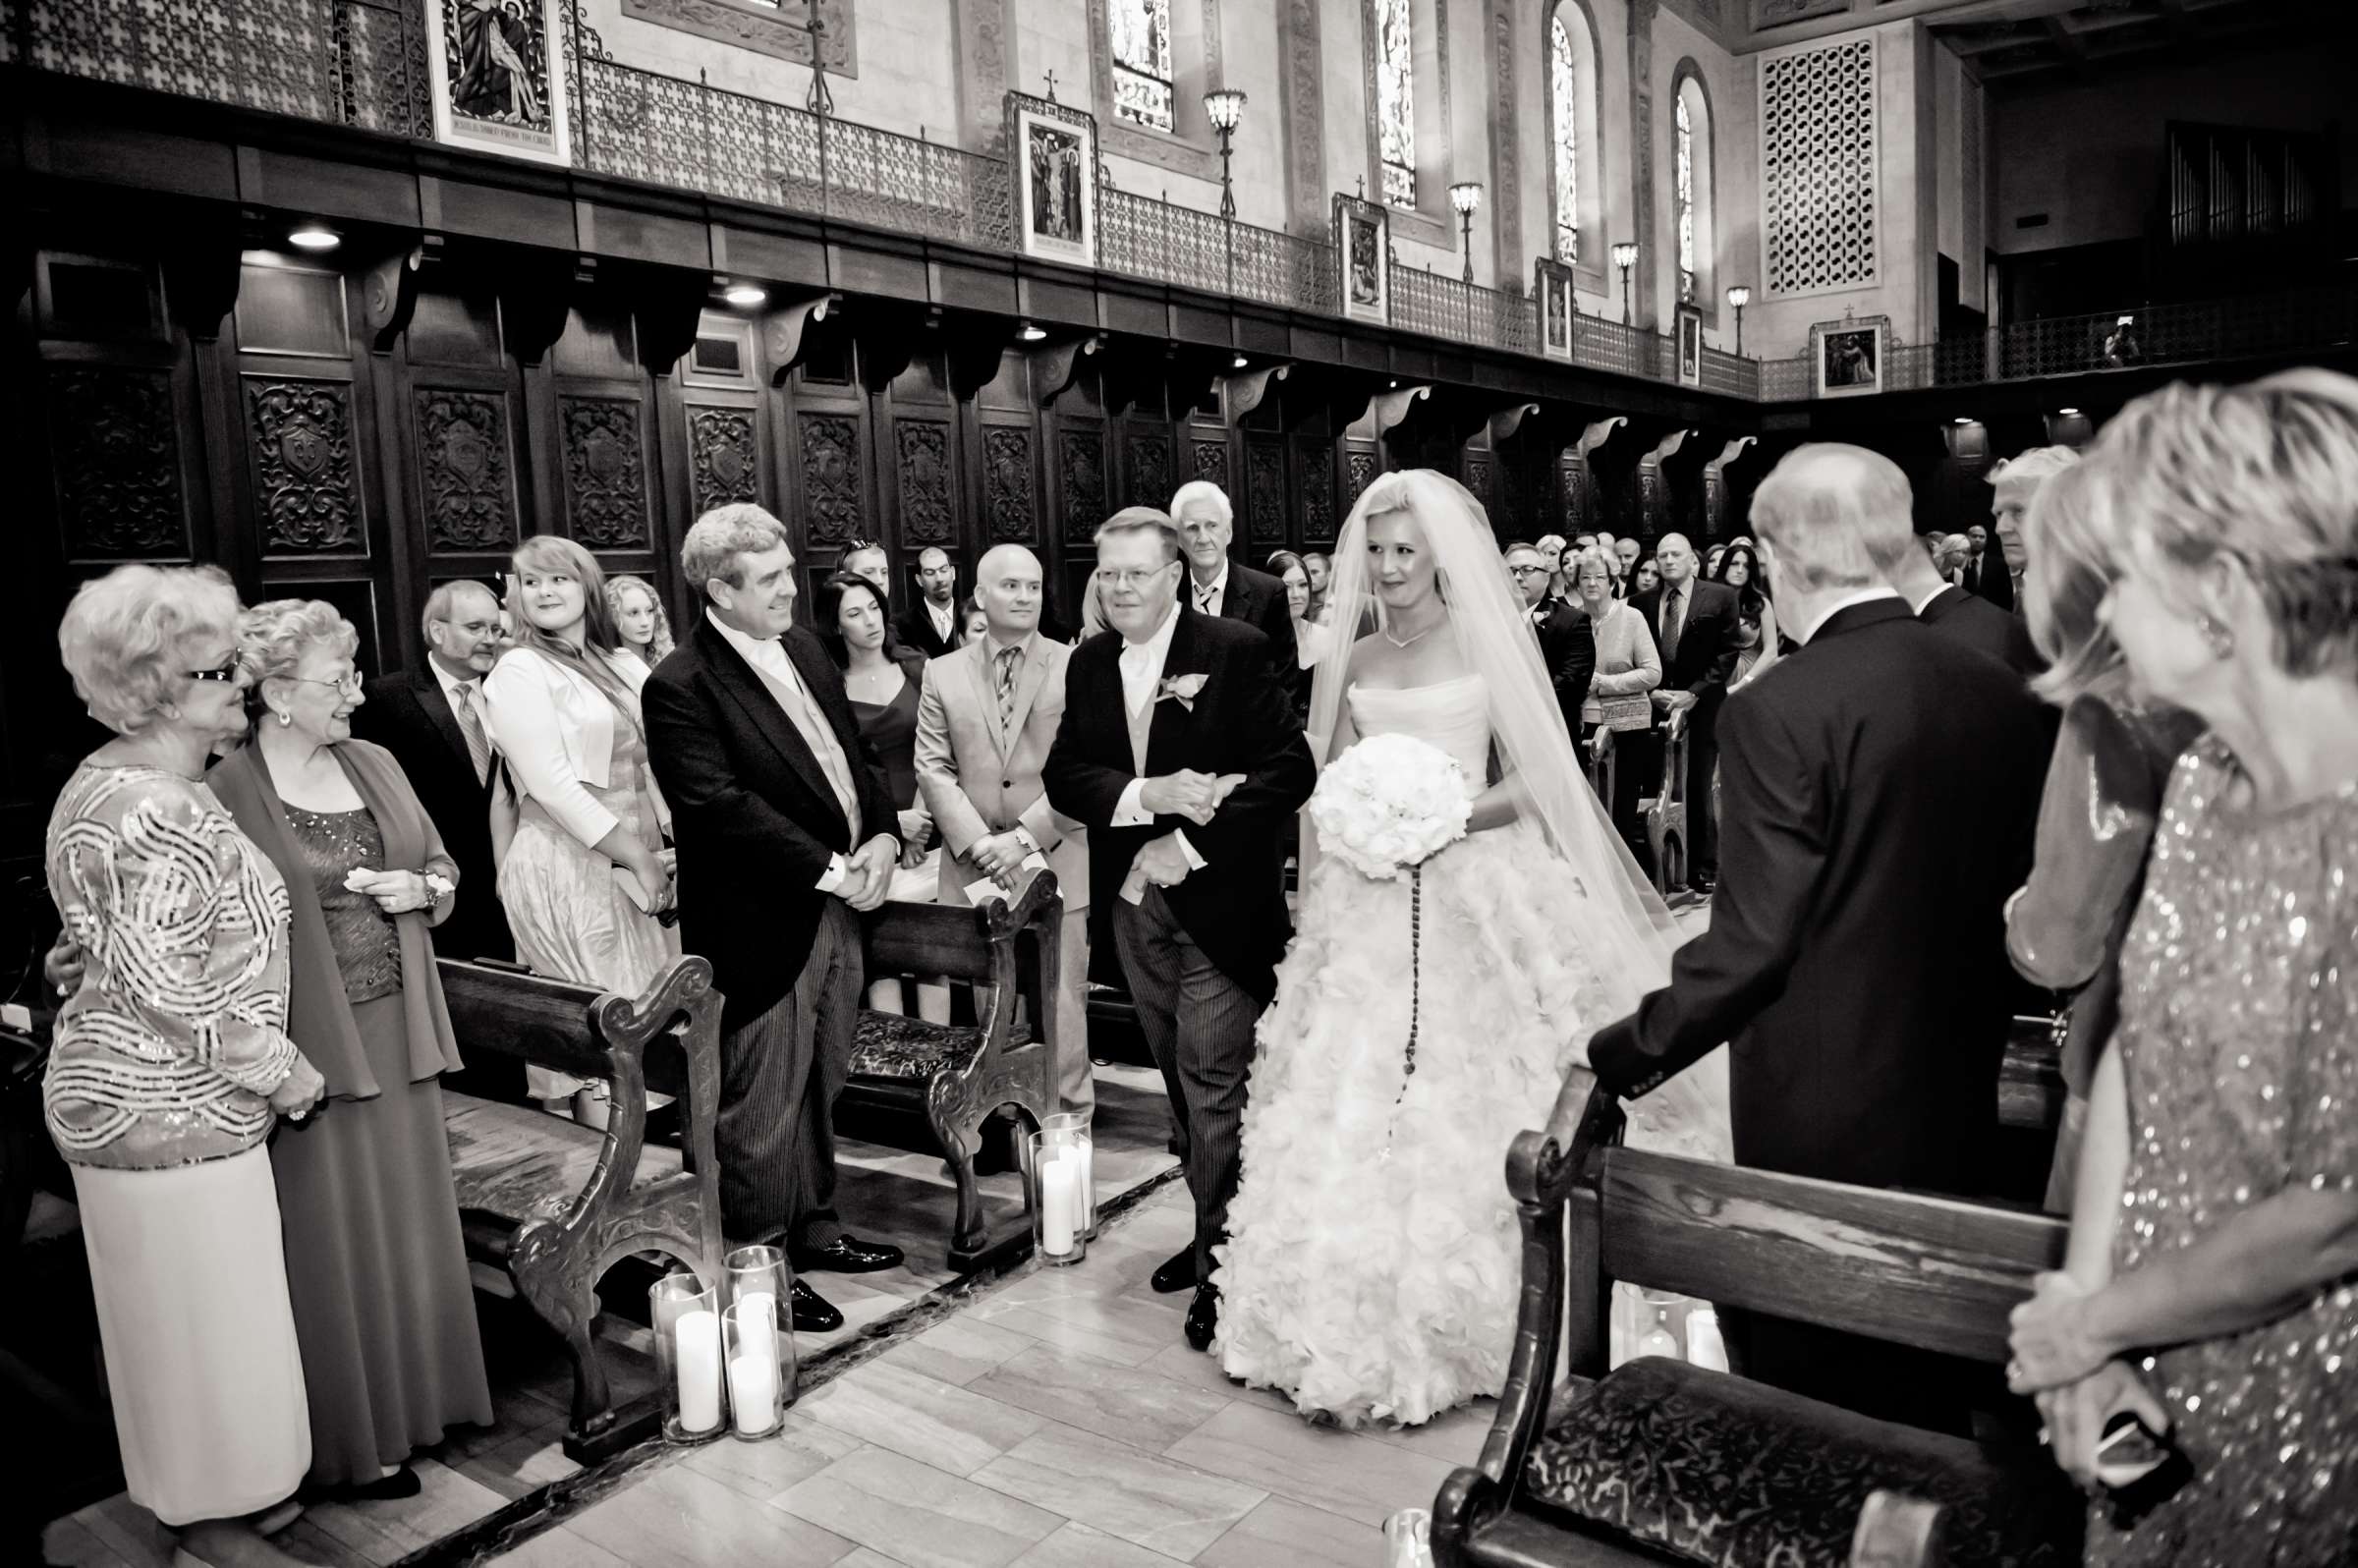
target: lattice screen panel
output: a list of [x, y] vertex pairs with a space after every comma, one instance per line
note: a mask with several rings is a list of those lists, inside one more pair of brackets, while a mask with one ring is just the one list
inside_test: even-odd
[[1766, 287], [1770, 294], [1803, 294], [1871, 284], [1878, 280], [1876, 56], [1872, 36], [1764, 58], [1760, 66]]

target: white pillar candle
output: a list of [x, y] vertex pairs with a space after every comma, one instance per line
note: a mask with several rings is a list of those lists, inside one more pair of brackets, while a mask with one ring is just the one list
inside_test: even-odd
[[675, 1364], [678, 1373], [678, 1402], [681, 1429], [691, 1432], [708, 1431], [720, 1423], [721, 1326], [717, 1314], [707, 1311], [683, 1313], [677, 1321], [675, 1331]]
[[729, 1386], [736, 1430], [749, 1435], [764, 1431], [775, 1419], [778, 1390], [778, 1367], [773, 1346], [764, 1341], [759, 1351], [750, 1349], [730, 1360], [728, 1368]]
[[1078, 1184], [1081, 1173], [1081, 1161], [1077, 1152], [1057, 1152], [1041, 1162], [1039, 1175], [1041, 1206], [1041, 1247], [1046, 1254], [1059, 1256], [1071, 1251], [1082, 1222]]
[[1688, 1358], [1693, 1365], [1724, 1372], [1731, 1370], [1715, 1311], [1708, 1308], [1698, 1308], [1690, 1314], [1687, 1324]]
[[758, 1346], [775, 1361], [776, 1313], [774, 1296], [766, 1292], [749, 1292], [738, 1302], [738, 1320], [741, 1339], [740, 1349], [748, 1349]]

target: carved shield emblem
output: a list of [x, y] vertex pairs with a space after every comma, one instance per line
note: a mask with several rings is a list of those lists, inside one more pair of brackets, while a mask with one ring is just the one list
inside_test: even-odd
[[725, 485], [735, 485], [744, 473], [744, 464], [741, 456], [734, 448], [722, 447], [714, 450], [709, 459], [712, 472]]
[[592, 432], [582, 444], [582, 458], [588, 474], [601, 482], [610, 482], [621, 474], [625, 466], [625, 458], [621, 445], [611, 432], [600, 429]]
[[329, 445], [316, 429], [307, 424], [297, 424], [287, 430], [280, 440], [280, 456], [290, 470], [303, 478], [309, 479], [317, 476], [328, 461]]
[[453, 425], [445, 436], [443, 444], [443, 460], [448, 469], [463, 480], [472, 481], [481, 476], [488, 464], [488, 449], [480, 433], [472, 426], [463, 423]]

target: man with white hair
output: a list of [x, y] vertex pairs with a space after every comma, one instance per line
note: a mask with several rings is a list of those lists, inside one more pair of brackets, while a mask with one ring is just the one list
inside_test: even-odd
[[1173, 495], [1169, 514], [1179, 528], [1188, 562], [1188, 581], [1181, 599], [1193, 612], [1243, 621], [1260, 628], [1269, 639], [1273, 668], [1290, 700], [1300, 709], [1306, 673], [1298, 667], [1296, 637], [1284, 588], [1279, 579], [1233, 562], [1227, 554], [1233, 537], [1233, 511], [1226, 493], [1210, 480], [1199, 479], [1184, 483]]
[[[1593, 1038], [1589, 1054], [1600, 1080], [1623, 1096], [1643, 1093], [1728, 1041], [1736, 1157], [1744, 1165], [1863, 1185], [1974, 1195], [1990, 1187], [1998, 1078], [2013, 994], [2001, 907], [2027, 873], [2052, 721], [2014, 672], [1920, 623], [1879, 563], [1913, 551], [1909, 483], [1889, 459], [1851, 445], [1808, 444], [1790, 453], [1761, 484], [1750, 510], [1781, 621], [1800, 647], [1727, 700], [1719, 718], [1723, 879], [1709, 928], [1676, 953], [1670, 983]], [[1966, 1406], [1942, 1360], [1782, 1321], [1730, 1314], [1731, 1336], [1747, 1339], [1751, 1376], [1870, 1414], [1958, 1430]]]
[[2012, 459], [1999, 462], [1987, 476], [1993, 489], [1993, 510], [1999, 559], [1992, 561], [1985, 547], [1978, 591], [2003, 608], [2018, 610], [2021, 604], [2021, 580], [2027, 556], [2020, 527], [2041, 485], [2055, 474], [2079, 462], [2077, 451], [2061, 445], [2029, 448]]

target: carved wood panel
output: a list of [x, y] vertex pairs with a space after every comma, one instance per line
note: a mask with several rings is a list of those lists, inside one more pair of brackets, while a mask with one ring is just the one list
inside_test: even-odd
[[1058, 429], [1058, 441], [1061, 513], [1066, 540], [1086, 543], [1109, 514], [1105, 474], [1103, 429], [1096, 425], [1065, 424]]
[[1282, 449], [1271, 440], [1254, 439], [1247, 444], [1247, 513], [1250, 538], [1263, 543], [1282, 543], [1286, 536], [1286, 520]]
[[354, 474], [350, 385], [340, 381], [253, 377], [245, 379], [247, 430], [263, 553], [275, 555], [348, 552], [366, 548]]
[[1345, 454], [1344, 496], [1345, 508], [1356, 504], [1360, 496], [1373, 482], [1378, 472], [1376, 455], [1372, 451], [1354, 450]]
[[1484, 505], [1486, 510], [1495, 504], [1490, 488], [1491, 475], [1491, 459], [1488, 454], [1466, 453], [1463, 466], [1464, 483]]
[[420, 388], [415, 393], [418, 434], [418, 459], [429, 550], [438, 551], [506, 550], [517, 542], [516, 501], [513, 489], [506, 400], [499, 392]]
[[1326, 438], [1306, 436], [1299, 441], [1298, 456], [1300, 467], [1299, 488], [1303, 543], [1308, 544], [1331, 544], [1338, 534], [1332, 447]]
[[1502, 455], [1498, 463], [1498, 513], [1493, 519], [1494, 528], [1502, 539], [1525, 537], [1535, 532], [1524, 514], [1525, 504], [1521, 463], [1516, 456]]
[[693, 509], [698, 515], [725, 503], [758, 501], [758, 453], [754, 413], [747, 409], [690, 406], [689, 413]]
[[1025, 426], [993, 425], [983, 428], [983, 504], [988, 535], [993, 542], [1037, 542], [1032, 430]]
[[648, 546], [648, 521], [641, 410], [634, 398], [562, 397], [560, 412], [568, 517], [573, 537], [590, 549], [641, 549]]
[[176, 415], [169, 371], [56, 365], [48, 369], [47, 394], [62, 543], [67, 559], [79, 561], [190, 556], [191, 550], [181, 480]]
[[1227, 470], [1227, 448], [1224, 442], [1199, 439], [1193, 443], [1193, 476], [1225, 486], [1228, 482]]
[[949, 544], [955, 534], [954, 476], [949, 451], [949, 426], [944, 420], [902, 418], [895, 421], [895, 441], [898, 458], [898, 499], [904, 545]]
[[1171, 476], [1172, 443], [1166, 428], [1134, 427], [1127, 434], [1125, 446], [1125, 504], [1166, 509], [1175, 488]]
[[811, 542], [840, 544], [862, 534], [865, 519], [863, 478], [859, 428], [854, 417], [841, 414], [807, 412], [798, 415], [801, 454], [801, 470]]
[[1558, 475], [1561, 505], [1561, 531], [1568, 535], [1594, 531], [1597, 526], [1592, 473], [1585, 459], [1568, 455], [1560, 460]]

